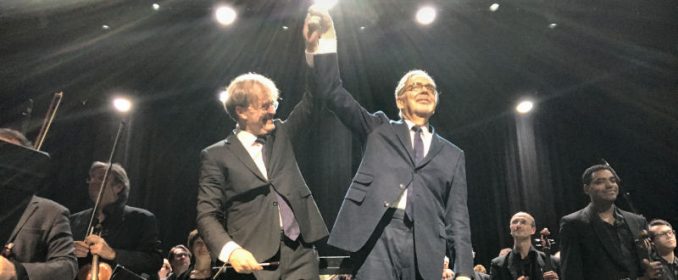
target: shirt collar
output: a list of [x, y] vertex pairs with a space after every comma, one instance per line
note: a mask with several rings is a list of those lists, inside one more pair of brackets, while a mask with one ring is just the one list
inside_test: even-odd
[[[415, 125], [414, 123], [409, 120], [405, 119], [403, 119], [407, 126], [410, 131]], [[430, 130], [428, 125], [424, 125], [426, 126], [419, 126], [422, 128], [422, 132], [425, 133], [430, 133]]]
[[252, 146], [257, 139], [258, 137], [251, 133], [247, 131], [236, 128], [234, 132], [243, 145], [243, 146], [248, 147]]

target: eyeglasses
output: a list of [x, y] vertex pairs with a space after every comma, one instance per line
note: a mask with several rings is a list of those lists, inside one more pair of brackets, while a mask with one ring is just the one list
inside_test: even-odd
[[654, 236], [655, 238], [659, 238], [665, 236], [675, 236], [676, 232], [675, 230], [669, 230], [659, 233], [655, 233]]
[[272, 107], [275, 110], [277, 110], [279, 105], [279, 103], [282, 99], [283, 98], [279, 98], [276, 100], [268, 101], [262, 104], [260, 108], [261, 109], [267, 111]]
[[408, 85], [405, 88], [406, 91], [411, 91], [418, 90], [424, 88], [425, 88], [430, 91], [435, 92], [436, 92], [436, 86], [432, 84], [427, 84], [416, 83]]

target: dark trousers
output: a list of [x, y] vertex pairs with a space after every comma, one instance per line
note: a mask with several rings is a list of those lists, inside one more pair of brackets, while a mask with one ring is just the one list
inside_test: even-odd
[[277, 280], [281, 279], [298, 280], [319, 280], [319, 260], [317, 251], [313, 245], [303, 242], [301, 236], [297, 241], [293, 241], [281, 234], [281, 239], [280, 248], [277, 254], [273, 257], [265, 262], [271, 262], [278, 261], [281, 263], [277, 266], [269, 266], [260, 271], [255, 272], [252, 274], [239, 274], [230, 268], [227, 272], [225, 279], [232, 280]]
[[414, 246], [414, 239], [413, 224], [406, 216], [404, 210], [396, 209], [389, 209], [379, 223], [377, 228], [363, 248], [357, 252], [351, 255], [351, 257], [355, 265], [353, 274], [355, 279], [362, 280], [417, 280], [422, 279], [417, 270]]

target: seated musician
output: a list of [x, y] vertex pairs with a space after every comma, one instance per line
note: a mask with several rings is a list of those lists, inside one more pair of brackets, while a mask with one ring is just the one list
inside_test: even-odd
[[[12, 179], [3, 177], [0, 181], [0, 241], [5, 248], [0, 259], [0, 279], [73, 279], [77, 271], [77, 264], [73, 249], [73, 241], [68, 219], [69, 210], [55, 202], [34, 195], [32, 190], [18, 188]], [[11, 129], [0, 128], [0, 140], [6, 145], [10, 143], [32, 149], [32, 145], [22, 133]], [[0, 154], [4, 158], [5, 154]]]
[[[100, 260], [114, 268], [116, 265], [120, 265], [148, 279], [157, 279], [157, 272], [162, 265], [163, 258], [159, 246], [157, 222], [155, 216], [147, 210], [125, 205], [129, 196], [130, 184], [126, 172], [121, 165], [114, 163], [111, 169], [107, 185], [100, 202], [100, 210], [95, 217], [95, 224], [101, 223], [100, 235], [94, 234], [87, 235], [89, 222], [93, 209], [84, 210], [71, 216], [71, 225], [76, 239], [85, 238], [81, 241], [75, 241], [75, 253], [78, 258], [80, 269], [79, 278], [88, 272], [92, 254], [98, 255]], [[96, 201], [108, 163], [94, 162], [89, 170], [88, 189], [90, 198], [93, 203]]]
[[490, 269], [491, 279], [496, 280], [531, 279], [529, 280], [553, 280], [558, 279], [558, 275], [554, 270], [553, 264], [549, 254], [538, 251], [533, 247], [531, 238], [536, 232], [536, 224], [534, 219], [529, 213], [523, 212], [518, 212], [511, 217], [509, 228], [514, 242], [513, 249], [503, 256], [499, 256], [492, 260]]

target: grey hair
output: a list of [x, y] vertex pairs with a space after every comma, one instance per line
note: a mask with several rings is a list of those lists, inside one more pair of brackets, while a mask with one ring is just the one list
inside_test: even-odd
[[[123, 191], [118, 195], [118, 201], [124, 202], [126, 203], [129, 197], [130, 187], [130, 182], [127, 174], [124, 168], [118, 163], [113, 163], [111, 168], [111, 172], [109, 176], [113, 179], [118, 183], [123, 185], [124, 187]], [[96, 161], [92, 163], [89, 172], [90, 176], [95, 170], [102, 169], [104, 170], [108, 168], [108, 164], [100, 161]]]

